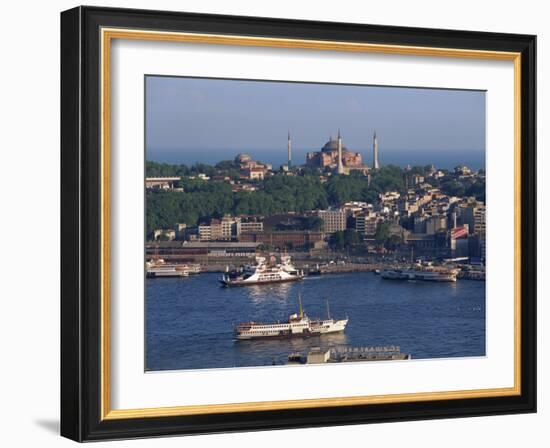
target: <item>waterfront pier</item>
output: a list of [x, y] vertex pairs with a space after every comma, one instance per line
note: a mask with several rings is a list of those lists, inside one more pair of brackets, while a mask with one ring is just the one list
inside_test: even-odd
[[344, 346], [340, 346], [328, 348], [312, 347], [305, 355], [297, 351], [288, 355], [288, 364], [319, 364], [330, 363], [353, 362], [403, 360], [408, 360], [412, 358], [410, 354], [402, 353], [399, 346], [390, 345], [392, 346], [352, 347]]

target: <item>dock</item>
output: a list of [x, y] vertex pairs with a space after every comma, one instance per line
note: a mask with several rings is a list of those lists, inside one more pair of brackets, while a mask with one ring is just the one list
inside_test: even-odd
[[354, 362], [377, 361], [409, 360], [413, 357], [410, 354], [402, 353], [399, 346], [390, 345], [392, 346], [360, 347], [336, 347], [328, 348], [312, 347], [306, 355], [298, 352], [292, 353], [288, 356], [288, 364], [320, 364], [331, 363]]

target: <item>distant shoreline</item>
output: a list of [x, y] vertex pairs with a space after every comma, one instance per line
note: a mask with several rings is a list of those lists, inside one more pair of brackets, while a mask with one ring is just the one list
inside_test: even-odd
[[[276, 169], [281, 165], [287, 163], [286, 154], [286, 148], [274, 149], [251, 150], [221, 149], [183, 150], [176, 152], [178, 150], [147, 150], [145, 160], [160, 163], [193, 165], [197, 163], [212, 165], [224, 160], [233, 160], [238, 153], [247, 153], [255, 160], [270, 164]], [[438, 169], [451, 169], [459, 165], [465, 165], [475, 170], [486, 169], [485, 150], [475, 151], [471, 150], [455, 151], [449, 152], [445, 150], [440, 151], [412, 150], [393, 150], [380, 148], [380, 158], [382, 165], [395, 165], [403, 168], [408, 165], [415, 166], [435, 165]], [[319, 151], [319, 149], [298, 149], [293, 149], [293, 158], [294, 166], [305, 165], [306, 153], [312, 151]], [[358, 152], [362, 154], [364, 164], [372, 165], [372, 149], [360, 149], [348, 148], [353, 152]]]

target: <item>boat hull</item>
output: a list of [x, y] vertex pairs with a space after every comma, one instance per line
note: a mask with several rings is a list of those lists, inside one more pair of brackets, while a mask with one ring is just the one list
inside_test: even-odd
[[146, 275], [147, 278], [183, 278], [188, 276], [188, 273], [180, 271], [169, 271], [165, 272], [147, 272]]
[[432, 282], [456, 282], [457, 278], [456, 274], [438, 273], [413, 272], [395, 271], [382, 271], [380, 276], [384, 279], [393, 280], [412, 280]]
[[420, 275], [416, 275], [418, 276], [415, 276], [414, 280], [437, 282], [456, 282], [457, 280], [456, 276], [447, 276], [447, 275], [435, 277], [424, 277]]
[[345, 332], [345, 328], [329, 332], [312, 332], [294, 333], [290, 332], [282, 334], [274, 335], [268, 335], [248, 336], [236, 335], [235, 338], [236, 341], [264, 340], [271, 340], [294, 339], [304, 339], [316, 337], [321, 337], [325, 335], [332, 335]]

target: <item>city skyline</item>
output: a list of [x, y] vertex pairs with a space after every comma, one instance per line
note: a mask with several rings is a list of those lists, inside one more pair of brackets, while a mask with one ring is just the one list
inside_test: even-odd
[[146, 78], [146, 159], [169, 163], [205, 163], [231, 159], [238, 153], [249, 153], [254, 158], [276, 165], [285, 163], [287, 156], [287, 133], [291, 132], [292, 140], [293, 164], [304, 165], [306, 152], [318, 150], [341, 129], [344, 144], [351, 150], [363, 153], [365, 163], [372, 163], [372, 136], [375, 131], [379, 139], [379, 155], [381, 164], [414, 164], [435, 163], [443, 167], [450, 167], [458, 163], [470, 163], [475, 168], [484, 168], [485, 142], [485, 92], [414, 88], [210, 79], [165, 77], [150, 76]]

